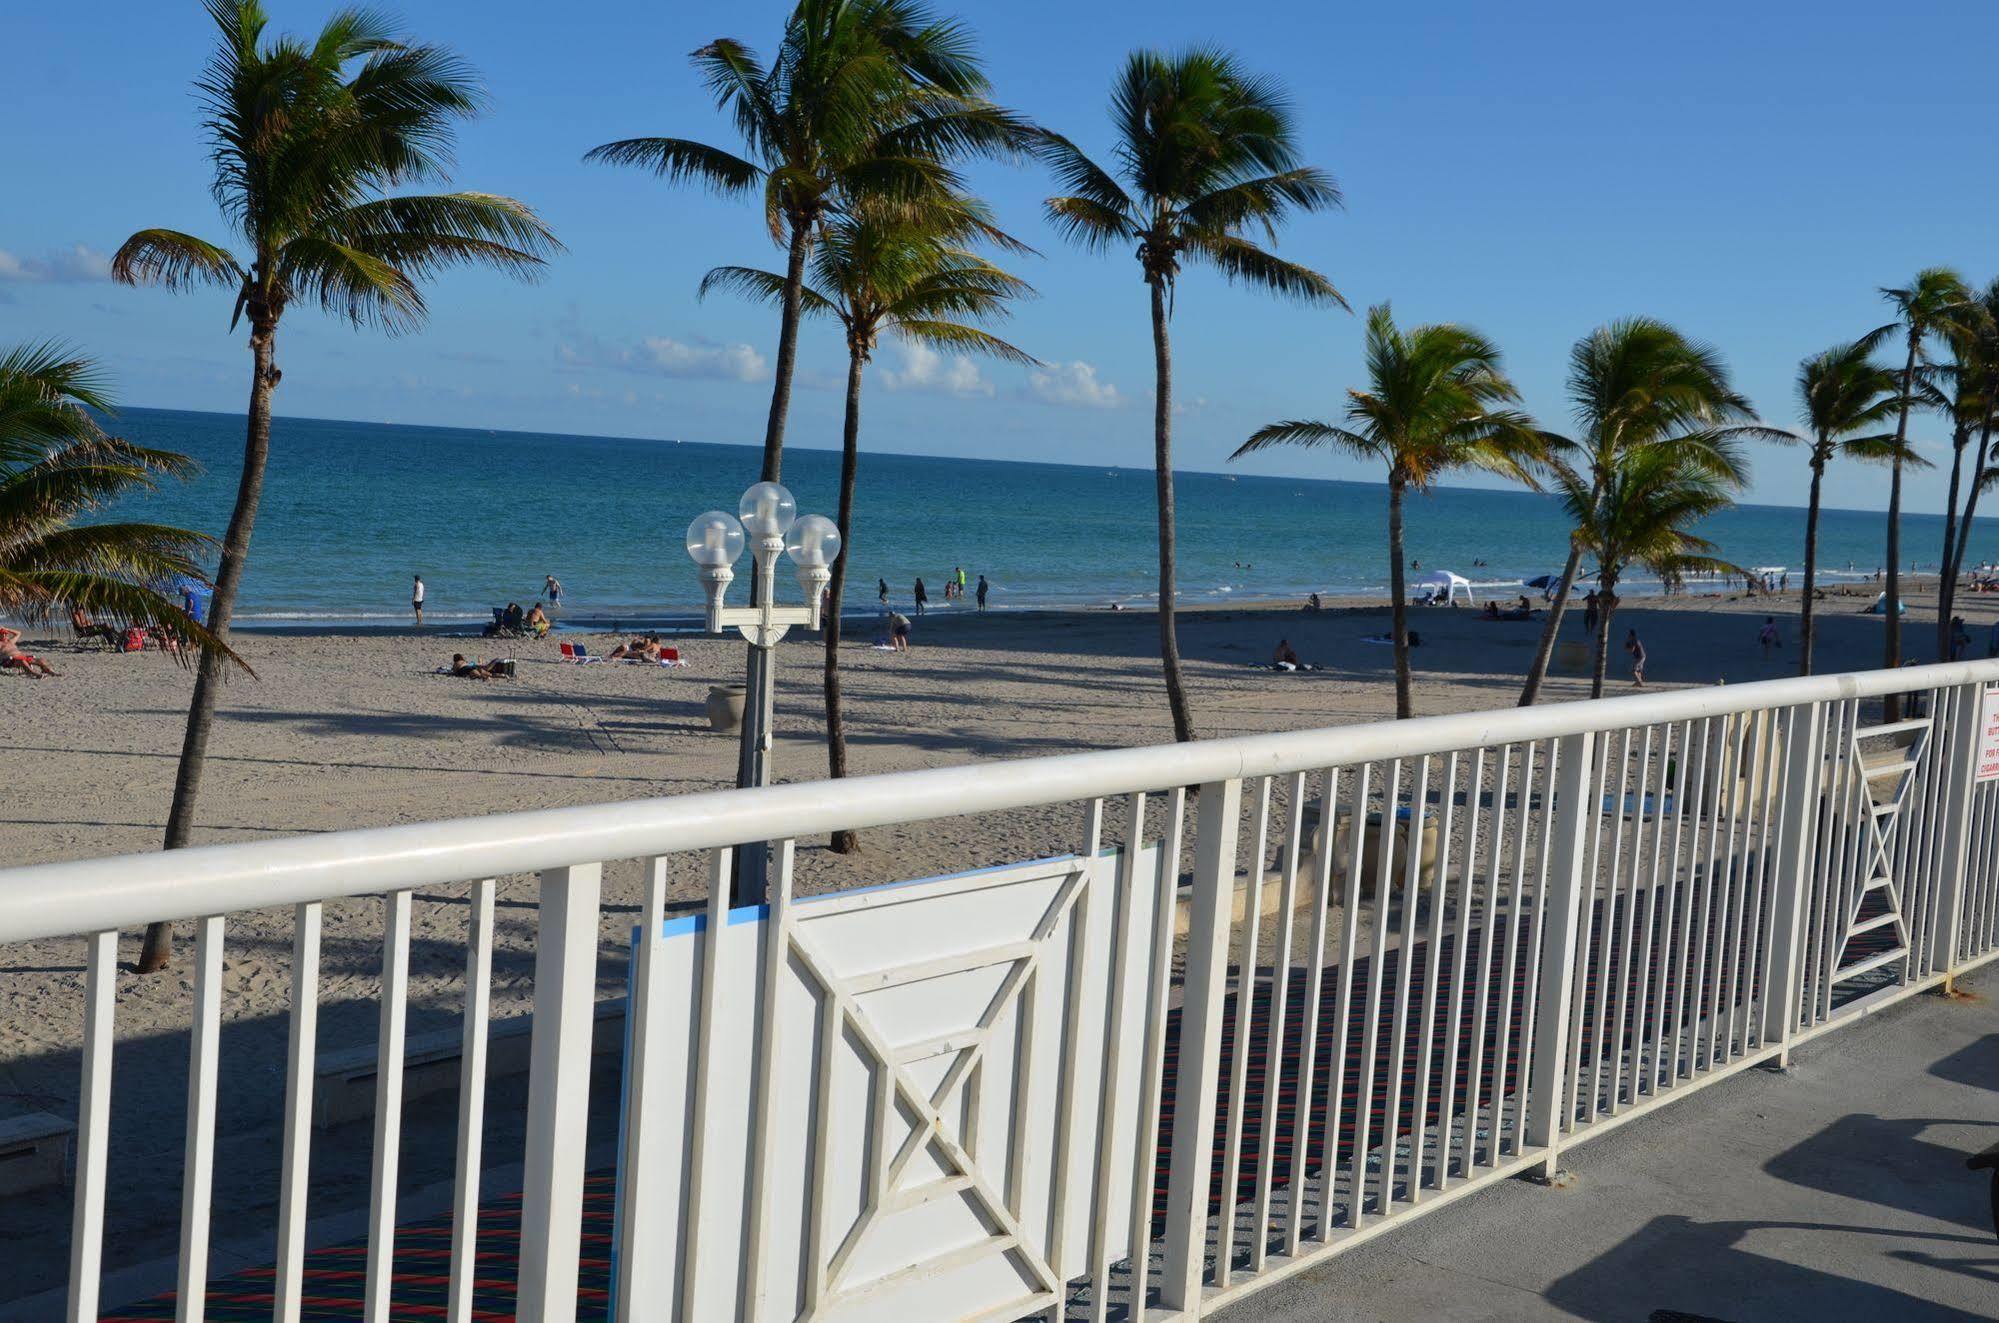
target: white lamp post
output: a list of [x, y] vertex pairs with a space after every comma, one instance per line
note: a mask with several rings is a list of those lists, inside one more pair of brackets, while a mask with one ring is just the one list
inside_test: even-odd
[[[778, 483], [760, 482], [743, 492], [737, 517], [716, 509], [698, 516], [688, 527], [686, 545], [704, 586], [707, 632], [715, 635], [733, 627], [763, 656], [749, 669], [738, 785], [751, 786], [768, 784], [774, 698], [769, 652], [795, 624], [818, 630], [823, 596], [842, 540], [835, 522], [821, 515], [797, 516], [795, 498]], [[760, 599], [745, 607], [726, 607], [724, 598], [734, 577], [733, 565], [748, 544], [754, 558]], [[738, 900], [760, 900], [763, 894], [765, 851], [747, 848], [738, 853]], [[779, 555], [789, 555], [796, 567], [796, 578], [805, 598], [804, 606], [780, 606], [776, 603], [774, 572]]]

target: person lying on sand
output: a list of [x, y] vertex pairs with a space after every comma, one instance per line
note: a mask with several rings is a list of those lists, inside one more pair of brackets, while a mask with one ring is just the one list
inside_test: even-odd
[[629, 659], [656, 662], [661, 658], [661, 647], [657, 640], [649, 636], [634, 638], [612, 650], [608, 655], [611, 660]]
[[21, 636], [20, 631], [0, 625], [0, 670], [17, 669], [31, 678], [56, 677], [60, 675], [38, 658], [20, 649], [17, 642]]
[[454, 653], [448, 673], [454, 677], [487, 680], [495, 679], [502, 673], [494, 663], [482, 664], [471, 663], [463, 654]]

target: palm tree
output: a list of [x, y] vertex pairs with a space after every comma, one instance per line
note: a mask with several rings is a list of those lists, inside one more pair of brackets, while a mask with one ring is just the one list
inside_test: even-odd
[[1872, 361], [1872, 355], [1890, 328], [1883, 328], [1857, 341], [1836, 345], [1800, 363], [1796, 384], [1802, 433], [1771, 432], [1772, 439], [1791, 439], [1808, 445], [1808, 464], [1811, 472], [1804, 551], [1799, 642], [1799, 674], [1811, 675], [1815, 625], [1814, 596], [1822, 482], [1827, 465], [1837, 457], [1890, 464], [1899, 453], [1903, 464], [1926, 465], [1925, 461], [1897, 447], [1892, 433], [1880, 431], [1901, 404], [1897, 373]]
[[1193, 739], [1175, 631], [1175, 532], [1171, 445], [1172, 365], [1168, 328], [1173, 296], [1183, 262], [1203, 263], [1251, 287], [1309, 302], [1347, 304], [1325, 275], [1275, 256], [1247, 234], [1253, 230], [1270, 239], [1293, 211], [1317, 211], [1339, 206], [1340, 193], [1326, 172], [1300, 164], [1291, 109], [1281, 90], [1218, 49], [1197, 49], [1174, 55], [1142, 50], [1131, 55], [1111, 91], [1117, 174], [1098, 166], [1065, 138], [1044, 134], [1044, 153], [1065, 192], [1046, 203], [1052, 223], [1064, 236], [1093, 251], [1133, 248], [1150, 293], [1155, 369], [1154, 431], [1159, 543], [1159, 620], [1162, 661], [1176, 739]]
[[[1761, 434], [1757, 427], [1732, 425], [1750, 414], [1748, 402], [1734, 390], [1718, 353], [1657, 320], [1640, 317], [1614, 321], [1578, 341], [1571, 351], [1567, 387], [1578, 429], [1571, 444], [1579, 451], [1578, 470], [1592, 487], [1600, 490], [1609, 480], [1619, 455], [1626, 450], [1661, 444], [1684, 449], [1726, 481], [1739, 482], [1745, 473], [1738, 439]], [[1519, 701], [1522, 707], [1534, 703], [1548, 668], [1585, 547], [1572, 536], [1568, 557]]]
[[[393, 333], [416, 329], [427, 313], [419, 283], [452, 266], [479, 266], [522, 277], [533, 275], [560, 246], [530, 208], [510, 198], [471, 192], [393, 196], [392, 187], [446, 178], [455, 121], [478, 112], [484, 98], [471, 71], [446, 48], [401, 39], [372, 11], [337, 12], [311, 40], [265, 37], [267, 19], [259, 0], [207, 0], [205, 7], [219, 32], [219, 44], [198, 84], [215, 172], [210, 191], [242, 242], [241, 252], [171, 229], [147, 229], [131, 235], [114, 257], [113, 272], [120, 281], [182, 289], [211, 283], [234, 293], [231, 327], [247, 318], [253, 363], [243, 468], [219, 563], [208, 623], [216, 637], [226, 641], [249, 548], [269, 451], [277, 334], [283, 314], [295, 303], [311, 304], [356, 326], [375, 325]], [[208, 649], [199, 665], [164, 843], [169, 850], [188, 844], [222, 671], [222, 654]], [[163, 967], [170, 955], [171, 930], [155, 924], [139, 961], [142, 973]]]
[[[857, 482], [863, 376], [884, 331], [918, 343], [1032, 366], [1037, 361], [1011, 344], [968, 322], [1004, 317], [1010, 300], [1032, 294], [1030, 286], [962, 246], [976, 236], [1018, 251], [1019, 245], [991, 225], [982, 205], [952, 197], [921, 209], [863, 206], [826, 219], [812, 258], [812, 282], [800, 290], [803, 311], [828, 317], [840, 323], [849, 353], [837, 522], [842, 542], [833, 564], [823, 627], [829, 774], [836, 778], [847, 775], [847, 755], [838, 670], [843, 595], [852, 543], [852, 509]], [[723, 289], [779, 304], [787, 297], [784, 276], [738, 265], [712, 269], [702, 281], [702, 293]], [[844, 829], [832, 835], [829, 847], [838, 854], [858, 849], [857, 833]]]
[[[1907, 287], [1879, 291], [1896, 310], [1897, 320], [1890, 327], [1899, 327], [1906, 337], [1906, 359], [1901, 375], [1900, 401], [1894, 439], [1896, 458], [1892, 461], [1886, 544], [1884, 665], [1891, 668], [1901, 663], [1900, 516], [1903, 466], [1899, 458], [1906, 450], [1909, 413], [1917, 398], [1916, 373], [1928, 338], [1942, 329], [1947, 319], [1962, 308], [1969, 296], [1961, 276], [1949, 268], [1938, 267], [1921, 270]], [[1883, 702], [1888, 721], [1899, 718], [1900, 696], [1890, 694]]]
[[690, 56], [720, 108], [731, 117], [745, 149], [744, 155], [680, 137], [642, 137], [609, 142], [587, 152], [583, 160], [645, 169], [672, 182], [694, 182], [725, 196], [760, 196], [769, 234], [787, 253], [773, 389], [764, 442], [762, 480], [779, 481], [807, 267], [821, 220], [851, 198], [922, 199], [956, 184], [945, 162], [954, 154], [1015, 151], [1027, 140], [1025, 122], [985, 100], [989, 86], [965, 26], [938, 18], [917, 0], [801, 0], [786, 22], [777, 55], [766, 66], [744, 42], [721, 37]]
[[1674, 445], [1646, 445], [1616, 450], [1601, 474], [1585, 474], [1558, 462], [1554, 476], [1567, 513], [1575, 522], [1575, 544], [1596, 557], [1600, 620], [1593, 663], [1591, 697], [1601, 697], [1614, 615], [1619, 602], [1616, 590], [1625, 572], [1635, 565], [1657, 574], [1668, 586], [1680, 582], [1689, 571], [1730, 571], [1736, 568], [1712, 555], [1713, 545], [1691, 531], [1695, 524], [1732, 504], [1742, 481], [1715, 466], [1697, 449]]
[[[776, 56], [766, 65], [743, 43], [727, 37], [710, 42], [690, 56], [722, 111], [731, 116], [746, 152], [742, 155], [684, 138], [642, 137], [606, 143], [586, 153], [584, 160], [642, 168], [673, 182], [696, 182], [721, 195], [761, 197], [768, 233], [787, 253], [774, 377], [763, 448], [761, 479], [779, 481], [808, 260], [823, 220], [853, 198], [912, 204], [957, 190], [958, 181], [946, 162], [954, 156], [1014, 152], [1027, 142], [1027, 123], [985, 99], [989, 88], [966, 27], [937, 17], [917, 0], [800, 0], [786, 23]], [[739, 755], [737, 785], [757, 784], [762, 778], [756, 723], [745, 723]], [[752, 696], [766, 687], [767, 653], [749, 647], [745, 667]], [[752, 601], [761, 601], [764, 585], [752, 575]]]
[[1389, 547], [1397, 717], [1412, 716], [1403, 525], [1404, 493], [1428, 491], [1438, 478], [1454, 469], [1481, 469], [1537, 487], [1533, 468], [1549, 459], [1547, 441], [1523, 414], [1500, 407], [1518, 399], [1518, 391], [1501, 370], [1498, 348], [1478, 333], [1452, 324], [1423, 325], [1404, 332], [1396, 327], [1388, 304], [1369, 309], [1366, 334], [1369, 387], [1349, 390], [1344, 426], [1304, 420], [1275, 423], [1258, 430], [1232, 454], [1232, 459], [1275, 445], [1327, 447], [1387, 464]]
[[[1990, 440], [1995, 420], [1999, 420], [1999, 279], [1953, 309], [1938, 329], [1951, 348], [1952, 362], [1936, 366], [1919, 388], [1927, 403], [1950, 417], [1953, 422], [1951, 475], [1947, 495], [1937, 617], [1939, 659], [1950, 655], [1950, 628], [1958, 580], [1990, 454]], [[1964, 456], [1974, 433], [1979, 437], [1970, 474], [1963, 473]], [[1962, 512], [1957, 506], [1961, 484], [1965, 494]]]
[[75, 609], [124, 624], [160, 625], [193, 642], [216, 643], [162, 588], [179, 579], [208, 582], [200, 564], [213, 548], [213, 539], [196, 532], [154, 524], [100, 519], [78, 522], [131, 493], [155, 489], [164, 480], [190, 477], [196, 466], [184, 455], [140, 446], [105, 434], [93, 415], [111, 411], [103, 384], [92, 362], [54, 344], [16, 346], [0, 354], [0, 612], [39, 623]]

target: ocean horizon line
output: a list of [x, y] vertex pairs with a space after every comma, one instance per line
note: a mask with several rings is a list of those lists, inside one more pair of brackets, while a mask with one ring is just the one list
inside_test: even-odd
[[[723, 441], [625, 433], [557, 432], [540, 429], [502, 428], [275, 413], [272, 421], [452, 433], [515, 439], [543, 437], [557, 439], [761, 451], [761, 441]], [[1152, 476], [1152, 467], [1112, 463], [1088, 463], [864, 449], [863, 457], [934, 461], [944, 463], [986, 463], [1022, 467]], [[1363, 478], [1337, 478], [1260, 474], [1243, 471], [1175, 467], [1175, 477], [1218, 478], [1256, 483], [1301, 483], [1363, 489], [1385, 495], [1387, 483]], [[1433, 491], [1499, 493], [1554, 499], [1552, 494], [1501, 482], [1489, 484], [1439, 482]], [[121, 406], [111, 417], [137, 412], [241, 420], [241, 412], [130, 404]], [[1737, 501], [1733, 508], [1747, 510], [1804, 511], [1807, 506], [1783, 502]], [[1821, 512], [1886, 517], [1883, 510], [1824, 504]], [[841, 448], [787, 441], [786, 450], [838, 455]], [[1902, 513], [1942, 518], [1944, 511], [1905, 507]], [[1995, 518], [1999, 515], [1981, 514], [1980, 518]]]

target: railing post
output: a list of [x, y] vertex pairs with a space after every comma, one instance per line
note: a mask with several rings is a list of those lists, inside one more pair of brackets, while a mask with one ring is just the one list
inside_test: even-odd
[[1811, 702], [1788, 709], [1783, 741], [1785, 763], [1781, 826], [1771, 890], [1766, 979], [1758, 1038], [1761, 1045], [1781, 1044], [1776, 1066], [1788, 1069], [1790, 1044], [1799, 1024], [1807, 925], [1805, 912], [1813, 871], [1820, 861], [1814, 856], [1820, 805], [1828, 793], [1824, 775], [1825, 705]]
[[1242, 787], [1239, 778], [1200, 786], [1196, 824], [1196, 861], [1192, 887], [1174, 1104], [1174, 1121], [1160, 1297], [1162, 1306], [1190, 1320], [1199, 1318], [1202, 1297], [1220, 1050]]
[[1959, 939], [1969, 863], [1973, 793], [1976, 778], [1986, 683], [1976, 682], [1956, 686], [1947, 709], [1954, 716], [1950, 728], [1944, 732], [1947, 780], [1945, 784], [1942, 817], [1943, 837], [1937, 865], [1937, 892], [1929, 912], [1930, 944], [1926, 963], [1929, 970], [1945, 974], [1944, 991], [1952, 991], [1959, 958]]
[[517, 1316], [523, 1323], [573, 1323], [576, 1311], [598, 941], [601, 865], [593, 863], [548, 870], [541, 874], [519, 1257]]
[[1586, 829], [1600, 806], [1590, 803], [1596, 740], [1592, 731], [1562, 737], [1557, 744], [1554, 780], [1555, 818], [1547, 847], [1550, 857], [1543, 928], [1548, 946], [1540, 955], [1527, 1120], [1524, 1127], [1526, 1144], [1544, 1150], [1538, 1175], [1546, 1181], [1557, 1176], [1560, 1143], [1566, 1117], [1573, 1115], [1569, 1035], [1580, 920], [1592, 900], [1593, 880], [1584, 877]]

